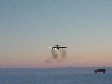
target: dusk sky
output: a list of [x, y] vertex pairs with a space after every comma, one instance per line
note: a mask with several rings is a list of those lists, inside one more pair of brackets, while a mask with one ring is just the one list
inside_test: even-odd
[[[112, 66], [112, 0], [0, 0], [0, 68], [25, 68], [58, 67], [91, 67], [95, 66], [99, 67]], [[51, 49], [49, 48], [57, 44], [60, 44], [58, 45], [69, 47], [66, 49], [67, 55], [65, 59], [61, 61], [57, 60], [51, 60], [53, 61], [49, 63], [45, 63], [47, 59], [52, 57], [51, 54]]]

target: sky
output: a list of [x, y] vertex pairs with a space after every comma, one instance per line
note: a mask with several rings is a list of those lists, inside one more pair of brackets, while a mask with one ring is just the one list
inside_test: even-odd
[[[112, 0], [0, 0], [0, 68], [34, 68], [55, 67], [103, 67], [108, 66], [106, 67], [112, 66]], [[47, 48], [58, 44], [67, 47], [66, 52], [67, 53], [66, 58], [62, 59], [58, 58], [58, 60], [52, 59], [51, 49]], [[51, 62], [47, 63], [46, 60], [48, 60], [49, 58]], [[55, 51], [58, 52], [59, 54], [59, 51]]]

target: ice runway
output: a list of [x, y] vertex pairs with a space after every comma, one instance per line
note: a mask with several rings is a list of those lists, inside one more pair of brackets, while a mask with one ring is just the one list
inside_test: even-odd
[[0, 84], [111, 84], [112, 82], [112, 68], [106, 67], [107, 71], [106, 73], [94, 73], [94, 69], [97, 69], [95, 68], [89, 68], [85, 67], [87, 68], [26, 68], [28, 69], [24, 68], [10, 68], [6, 69], [2, 68], [0, 70]]

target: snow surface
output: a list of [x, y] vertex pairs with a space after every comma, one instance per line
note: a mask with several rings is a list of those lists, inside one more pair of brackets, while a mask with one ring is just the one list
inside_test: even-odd
[[39, 68], [41, 69], [37, 68], [6, 68], [8, 69], [1, 68], [0, 71], [0, 84], [112, 84], [112, 68], [106, 67], [105, 69], [107, 70], [106, 73], [94, 73], [94, 69], [98, 69], [96, 68], [89, 68], [85, 67], [87, 68]]

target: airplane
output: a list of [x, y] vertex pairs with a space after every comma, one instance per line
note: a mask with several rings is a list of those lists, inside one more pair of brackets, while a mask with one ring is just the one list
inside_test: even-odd
[[66, 47], [58, 47], [61, 45], [54, 45], [57, 47], [52, 47], [52, 49], [58, 49], [59, 50], [61, 48], [68, 48]]

